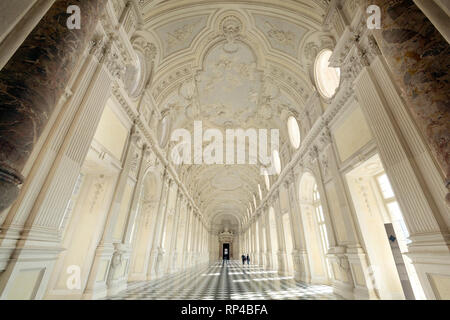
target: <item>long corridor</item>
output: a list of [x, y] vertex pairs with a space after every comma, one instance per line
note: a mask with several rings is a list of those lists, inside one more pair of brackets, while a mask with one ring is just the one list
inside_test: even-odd
[[220, 261], [208, 266], [201, 267], [184, 272], [166, 276], [149, 282], [137, 282], [129, 284], [128, 289], [121, 294], [107, 298], [114, 300], [238, 300], [340, 300], [340, 297], [332, 293], [332, 287], [323, 285], [308, 285], [294, 280], [292, 276], [280, 276], [276, 271], [264, 269], [255, 265], [243, 265], [238, 261], [229, 261], [227, 265]]
[[[450, 56], [447, 0], [100, 0], [0, 0], [0, 189], [0, 300], [208, 299], [248, 300], [259, 299], [450, 300], [450, 110], [448, 106]], [[248, 256], [251, 265], [242, 266], [241, 255]], [[222, 259], [238, 259], [223, 266]]]

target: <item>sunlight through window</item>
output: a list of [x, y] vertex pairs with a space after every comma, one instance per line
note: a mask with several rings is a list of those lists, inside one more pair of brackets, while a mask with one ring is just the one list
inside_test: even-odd
[[332, 50], [326, 49], [319, 53], [316, 59], [314, 71], [315, 79], [317, 88], [320, 94], [326, 98], [330, 98], [334, 96], [339, 85], [340, 81], [340, 69], [338, 68], [329, 67], [329, 60], [332, 54]]

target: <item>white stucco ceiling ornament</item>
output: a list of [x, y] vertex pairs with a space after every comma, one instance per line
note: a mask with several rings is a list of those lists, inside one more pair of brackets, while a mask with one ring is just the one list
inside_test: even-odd
[[299, 25], [292, 23], [286, 20], [271, 16], [259, 14], [253, 14], [256, 26], [265, 36], [273, 48], [296, 58], [302, 38], [306, 34], [307, 30]]
[[240, 41], [236, 41], [232, 43], [234, 47], [233, 51], [226, 50], [226, 46], [230, 44], [228, 41], [224, 43], [220, 43], [211, 49], [204, 62], [204, 71], [199, 73], [196, 78], [197, 82], [201, 112], [217, 125], [222, 126], [226, 123], [238, 126], [245, 122], [247, 118], [255, 114], [257, 110], [257, 105], [262, 84], [261, 75], [256, 69], [256, 61], [252, 50], [244, 43]]
[[[280, 129], [280, 151], [281, 163], [287, 164], [283, 145], [289, 144], [285, 114], [299, 114], [313, 87], [304, 59], [305, 44], [311, 42], [321, 48], [321, 28], [326, 6], [321, 0], [272, 1], [268, 0], [252, 1], [214, 2], [214, 6], [203, 0], [145, 0], [141, 5], [145, 30], [150, 36], [149, 41], [155, 41], [158, 48], [151, 91], [155, 103], [159, 110], [165, 111], [170, 110], [170, 127], [192, 130], [194, 120], [201, 120], [204, 128], [232, 129], [241, 128], [251, 128]], [[177, 168], [179, 175], [200, 209], [212, 226], [222, 225], [225, 220], [232, 221], [230, 230], [237, 231], [246, 214], [249, 203], [254, 203], [253, 196], [267, 189], [266, 184], [275, 183], [276, 178], [261, 176], [259, 165], [182, 165]]]
[[269, 98], [267, 99], [273, 100], [279, 97], [281, 92], [280, 89], [274, 82], [271, 78], [266, 77], [264, 83], [263, 92], [263, 96]]
[[136, 35], [132, 37], [131, 42], [135, 50], [140, 51], [144, 54], [147, 63], [149, 63], [153, 60], [154, 60], [157, 54], [157, 48], [155, 44], [147, 39], [146, 36], [148, 35], [142, 35], [144, 34], [137, 33]]
[[196, 93], [196, 89], [195, 82], [191, 79], [188, 81], [184, 82], [181, 84], [178, 92], [180, 96], [189, 101], [191, 101]]
[[236, 41], [240, 35], [242, 31], [243, 25], [239, 18], [233, 15], [225, 17], [222, 21], [220, 25], [220, 29], [226, 37], [227, 41], [224, 45], [223, 50], [228, 53], [235, 53], [239, 48], [236, 43]]
[[175, 20], [161, 26], [156, 29], [155, 32], [163, 45], [163, 56], [166, 57], [179, 51], [188, 48], [192, 41], [201, 30], [205, 28], [208, 16], [206, 15], [199, 15]]
[[195, 79], [191, 78], [181, 84], [179, 88], [178, 93], [179, 97], [184, 100], [184, 111], [187, 118], [194, 120], [199, 118], [201, 110], [198, 102], [197, 95], [197, 89]]

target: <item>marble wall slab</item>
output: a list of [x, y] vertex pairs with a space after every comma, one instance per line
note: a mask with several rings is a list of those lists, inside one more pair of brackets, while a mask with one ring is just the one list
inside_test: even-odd
[[419, 129], [429, 144], [430, 148], [446, 179], [446, 184], [450, 183], [450, 167], [449, 163], [450, 157], [450, 78], [449, 74], [450, 60], [450, 51], [449, 44], [412, 0], [376, 0], [372, 2], [382, 8], [382, 28], [373, 32], [394, 78]]
[[[100, 15], [106, 4], [106, 0], [58, 0], [54, 4], [16, 52], [0, 73], [0, 211], [9, 206], [17, 194], [17, 185], [22, 179], [20, 174], [32, 150], [55, 108], [59, 99], [63, 95], [71, 75], [83, 51], [92, 35]], [[68, 30], [67, 19], [72, 15], [67, 13], [67, 8], [71, 5], [78, 5], [81, 12], [81, 29]]]

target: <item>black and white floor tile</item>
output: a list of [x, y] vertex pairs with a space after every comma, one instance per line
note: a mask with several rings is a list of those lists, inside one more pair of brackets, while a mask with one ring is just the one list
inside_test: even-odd
[[308, 285], [294, 280], [292, 276], [280, 276], [276, 271], [266, 270], [256, 265], [242, 265], [242, 262], [234, 261], [230, 261], [226, 264], [218, 262], [211, 265], [167, 276], [151, 281], [130, 283], [127, 290], [117, 295], [107, 298], [114, 300], [271, 300], [339, 300], [340, 296], [334, 295], [331, 287], [323, 285]]

